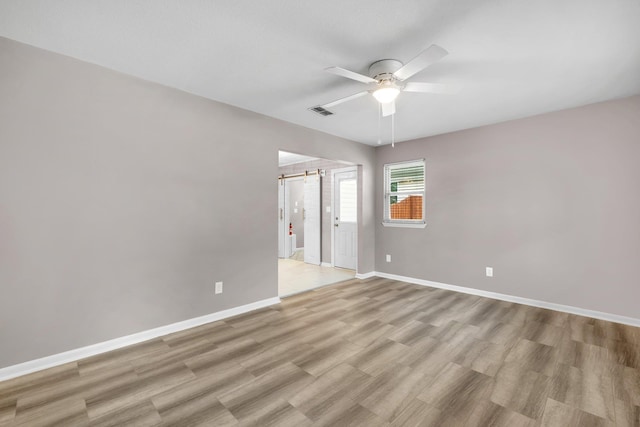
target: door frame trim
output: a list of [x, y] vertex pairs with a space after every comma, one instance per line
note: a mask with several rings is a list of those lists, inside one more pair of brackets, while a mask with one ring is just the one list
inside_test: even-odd
[[[358, 189], [359, 180], [358, 177], [358, 165], [350, 166], [331, 170], [331, 242], [331, 267], [335, 267], [335, 228], [333, 220], [336, 205], [335, 200], [335, 182], [336, 184], [335, 176], [337, 173], [350, 172], [356, 172], [356, 184]], [[355, 247], [356, 253], [356, 266], [355, 271], [357, 271], [358, 259], [358, 230], [359, 222], [358, 220], [361, 207], [357, 203], [356, 227], [355, 231], [356, 235], [356, 243]], [[356, 193], [356, 200], [358, 197], [358, 193]]]

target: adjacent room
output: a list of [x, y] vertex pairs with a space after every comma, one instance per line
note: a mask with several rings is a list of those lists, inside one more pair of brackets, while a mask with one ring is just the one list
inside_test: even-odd
[[640, 426], [640, 4], [639, 0], [483, 1], [412, 0], [355, 2], [245, 1], [66, 1], [4, 0], [0, 12], [0, 426]]
[[357, 263], [357, 226], [358, 210], [357, 197], [358, 179], [357, 166], [283, 151], [279, 151], [278, 198], [279, 203], [278, 212], [278, 295], [283, 297], [353, 278]]

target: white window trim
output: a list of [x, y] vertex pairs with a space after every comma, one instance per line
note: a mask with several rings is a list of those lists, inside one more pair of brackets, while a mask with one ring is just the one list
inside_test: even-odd
[[424, 228], [428, 225], [426, 221], [421, 221], [419, 222], [412, 223], [404, 222], [382, 222], [382, 225], [385, 227], [409, 228]]
[[[412, 228], [425, 228], [427, 224], [426, 219], [426, 165], [424, 157], [423, 159], [390, 163], [385, 164], [383, 170], [383, 179], [384, 183], [383, 194], [384, 205], [383, 206], [383, 220], [382, 225], [385, 227]], [[397, 165], [401, 165], [404, 167], [409, 167], [418, 165], [423, 166], [425, 177], [425, 185], [422, 194], [422, 208], [423, 220], [393, 220], [389, 218], [386, 218], [387, 212], [387, 188], [388, 184], [387, 179], [387, 167], [399, 166]]]

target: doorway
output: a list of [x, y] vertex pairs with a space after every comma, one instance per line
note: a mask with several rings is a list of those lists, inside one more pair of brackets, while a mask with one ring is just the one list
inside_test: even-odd
[[[357, 167], [340, 162], [310, 157], [281, 151], [279, 156], [278, 195], [278, 275], [279, 295], [283, 297], [333, 283], [354, 278], [357, 261]], [[341, 180], [336, 191], [333, 183], [335, 175]], [[333, 224], [338, 224], [337, 228], [343, 227], [336, 238]], [[334, 219], [334, 210], [343, 214]], [[337, 205], [335, 205], [336, 193], [338, 193]], [[334, 264], [337, 256], [338, 264]], [[337, 176], [334, 171], [340, 172]]]

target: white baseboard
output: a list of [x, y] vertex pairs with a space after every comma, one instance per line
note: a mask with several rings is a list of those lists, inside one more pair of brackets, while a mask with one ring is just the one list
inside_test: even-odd
[[563, 312], [624, 324], [632, 326], [640, 327], [640, 319], [576, 307], [521, 297], [498, 293], [453, 285], [421, 279], [380, 272], [366, 273], [371, 274], [379, 277], [411, 283], [424, 286], [443, 289], [505, 301]]
[[377, 272], [373, 271], [365, 273], [357, 273], [355, 274], [355, 278], [360, 279], [367, 279], [373, 277], [377, 275]]
[[323, 267], [333, 267], [331, 263], [326, 262], [322, 262], [321, 265]]
[[275, 297], [202, 316], [121, 337], [80, 348], [10, 366], [0, 369], [0, 382], [16, 377], [67, 363], [141, 342], [176, 332], [227, 318], [280, 303], [280, 297]]

